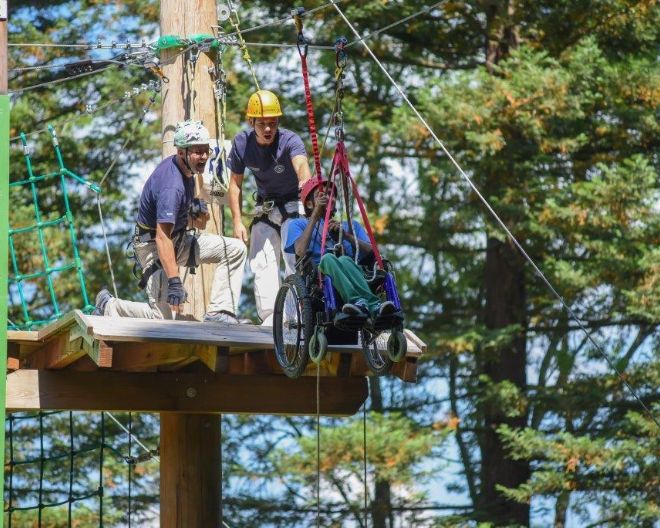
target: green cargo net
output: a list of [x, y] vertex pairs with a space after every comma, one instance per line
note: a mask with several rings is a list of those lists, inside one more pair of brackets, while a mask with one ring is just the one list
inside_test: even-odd
[[[59, 170], [42, 174], [35, 174], [32, 160], [25, 133], [20, 133], [28, 178], [10, 183], [10, 196], [12, 189], [27, 188], [31, 199], [35, 223], [25, 226], [13, 228], [10, 211], [9, 246], [12, 269], [9, 276], [10, 297], [19, 297], [21, 306], [22, 321], [13, 321], [10, 326], [14, 329], [30, 329], [56, 320], [63, 315], [61, 298], [57, 297], [54, 279], [69, 273], [75, 274], [79, 285], [83, 304], [82, 309], [89, 314], [94, 308], [88, 299], [82, 262], [79, 253], [73, 215], [70, 207], [68, 182], [72, 181], [84, 186], [96, 194], [100, 193], [100, 187], [74, 173], [65, 167], [57, 135], [53, 127], [49, 125], [48, 129], [59, 165]], [[58, 183], [64, 207], [62, 215], [45, 214], [40, 204], [46, 199], [39, 196], [39, 190], [49, 189], [48, 185], [51, 180]], [[49, 254], [51, 250], [47, 247], [48, 233], [59, 234], [68, 231], [73, 257], [59, 255], [53, 259]], [[16, 240], [19, 236], [36, 236], [34, 244], [37, 248], [37, 255], [32, 253], [26, 254], [24, 249], [19, 256]], [[45, 289], [50, 306], [39, 305], [33, 306], [27, 298], [41, 288]], [[53, 196], [49, 192], [47, 196], [49, 204], [53, 207]], [[15, 303], [10, 300], [10, 306]], [[35, 265], [38, 260], [40, 265]]]

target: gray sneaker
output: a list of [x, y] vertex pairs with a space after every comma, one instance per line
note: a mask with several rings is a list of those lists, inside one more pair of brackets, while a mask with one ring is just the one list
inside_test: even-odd
[[377, 316], [380, 317], [384, 317], [389, 316], [393, 314], [397, 311], [395, 304], [390, 301], [386, 301], [379, 305]]
[[357, 316], [364, 315], [369, 316], [370, 314], [368, 307], [364, 301], [359, 300], [354, 303], [344, 303], [341, 310], [345, 314], [351, 316]]
[[221, 310], [206, 313], [203, 320], [205, 322], [209, 322], [231, 324], [240, 324], [239, 320], [237, 319], [235, 315], [230, 312]]
[[95, 310], [91, 313], [94, 315], [103, 316], [108, 302], [109, 301], [114, 298], [107, 288], [103, 288], [97, 295], [95, 301]]

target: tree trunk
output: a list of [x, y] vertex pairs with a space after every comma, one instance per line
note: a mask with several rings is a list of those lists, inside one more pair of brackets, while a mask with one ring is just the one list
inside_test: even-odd
[[[526, 389], [526, 354], [525, 317], [526, 313], [524, 271], [523, 262], [515, 246], [509, 240], [505, 242], [492, 238], [488, 240], [485, 272], [486, 292], [485, 323], [487, 328], [496, 329], [519, 324], [521, 329], [509, 344], [496, 351], [490, 351], [483, 361], [482, 374], [486, 375], [495, 383], [510, 381], [524, 393]], [[510, 459], [496, 431], [499, 425], [506, 424], [514, 428], [525, 427], [527, 418], [526, 411], [513, 418], [505, 416], [506, 410], [491, 402], [486, 402], [480, 406], [484, 422], [484, 433], [480, 436], [481, 461], [480, 497], [477, 506], [479, 518], [498, 524], [518, 523], [525, 526], [529, 525], [529, 505], [515, 502], [506, 498], [497, 490], [497, 486], [516, 487], [528, 480], [530, 473], [528, 461], [517, 461]]]
[[[488, 329], [498, 329], [518, 324], [521, 329], [508, 344], [495, 351], [488, 351], [482, 361], [480, 374], [485, 374], [495, 384], [506, 381], [512, 383], [524, 394], [526, 390], [526, 310], [524, 262], [517, 249], [510, 240], [502, 241], [492, 237], [487, 242], [485, 273], [485, 293], [486, 297], [484, 323]], [[495, 403], [487, 401], [478, 405], [483, 419], [484, 431], [479, 438], [481, 457], [480, 492], [476, 507], [478, 519], [489, 521], [497, 525], [516, 524], [529, 526], [529, 505], [509, 500], [498, 490], [498, 486], [514, 488], [526, 482], [530, 475], [529, 463], [525, 461], [515, 461], [509, 457], [496, 431], [499, 426], [505, 424], [515, 428], [525, 427], [527, 422], [527, 411], [513, 418], [505, 416], [507, 409], [503, 409]], [[489, 72], [495, 74], [495, 64], [509, 56], [510, 52], [518, 46], [519, 39], [516, 24], [515, 0], [503, 2], [488, 2], [485, 7], [486, 21], [485, 49], [486, 65]], [[496, 173], [488, 178], [486, 195], [494, 194], [505, 185]]]
[[569, 505], [570, 501], [570, 491], [565, 491], [560, 493], [556, 500], [555, 509], [555, 515], [554, 528], [565, 528], [566, 524], [566, 518]]

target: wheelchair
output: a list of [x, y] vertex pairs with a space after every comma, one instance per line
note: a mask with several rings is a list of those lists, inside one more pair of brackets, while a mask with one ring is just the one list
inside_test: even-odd
[[389, 299], [398, 310], [390, 315], [373, 319], [365, 314], [352, 316], [342, 313], [341, 308], [343, 303], [333, 286], [331, 277], [324, 275], [321, 279], [309, 253], [297, 261], [295, 273], [286, 277], [278, 292], [274, 308], [273, 333], [277, 361], [287, 377], [296, 378], [302, 375], [310, 359], [318, 365], [327, 354], [328, 345], [361, 345], [366, 363], [375, 375], [384, 375], [390, 371], [394, 363], [403, 360], [407, 350], [407, 342], [404, 333], [404, 317], [398, 296], [393, 272], [390, 263], [386, 261], [383, 269], [379, 269], [375, 264], [362, 266], [365, 277], [372, 291], [384, 301]]

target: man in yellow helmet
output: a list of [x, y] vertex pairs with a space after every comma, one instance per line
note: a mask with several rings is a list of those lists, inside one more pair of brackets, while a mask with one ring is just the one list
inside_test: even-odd
[[242, 222], [242, 185], [246, 168], [255, 176], [257, 190], [256, 207], [253, 220], [250, 226], [250, 244], [248, 256], [248, 265], [254, 276], [255, 297], [258, 314], [265, 325], [272, 325], [273, 309], [280, 282], [280, 260], [284, 258], [287, 275], [294, 272], [295, 255], [283, 253], [282, 243], [287, 237], [289, 221], [304, 214], [299, 198], [299, 190], [311, 176], [306, 152], [302, 139], [292, 131], [279, 127], [279, 118], [283, 115], [278, 98], [274, 93], [266, 90], [259, 90], [250, 96], [246, 112], [250, 128], [237, 135], [234, 139], [227, 163], [230, 173], [229, 192], [229, 204], [232, 216], [234, 237], [247, 242], [249, 233]]

